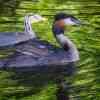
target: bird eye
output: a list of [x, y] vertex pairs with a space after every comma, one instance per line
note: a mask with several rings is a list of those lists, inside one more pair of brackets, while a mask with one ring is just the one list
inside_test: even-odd
[[71, 18], [71, 21], [76, 22], [77, 19], [75, 18]]

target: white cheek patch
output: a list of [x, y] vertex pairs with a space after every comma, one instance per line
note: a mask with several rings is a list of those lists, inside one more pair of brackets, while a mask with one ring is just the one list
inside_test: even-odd
[[64, 23], [67, 25], [75, 25], [75, 22], [72, 21], [71, 18], [66, 18], [65, 20], [64, 18]]

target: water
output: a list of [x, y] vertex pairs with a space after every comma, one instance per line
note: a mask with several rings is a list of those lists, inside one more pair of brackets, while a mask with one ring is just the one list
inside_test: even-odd
[[[73, 83], [76, 87], [72, 96], [74, 96], [80, 100], [99, 100], [100, 98], [99, 89], [100, 91], [100, 78], [99, 80], [100, 73], [99, 75], [100, 69], [100, 60], [99, 62], [100, 56], [100, 24], [100, 1], [98, 0], [79, 0], [81, 1], [75, 0], [52, 0], [54, 1], [48, 0], [40, 0], [36, 1], [28, 0], [11, 0], [4, 2], [4, 0], [1, 0], [0, 3], [1, 4], [0, 9], [0, 31], [3, 32], [9, 32], [22, 31], [24, 30], [23, 25], [23, 18], [26, 14], [27, 13], [37, 13], [42, 15], [48, 19], [48, 21], [41, 23], [33, 25], [33, 29], [37, 32], [37, 35], [43, 39], [47, 40], [52, 43], [58, 45], [55, 40], [53, 36], [51, 31], [51, 27], [53, 19], [53, 15], [58, 12], [64, 11], [65, 12], [71, 14], [75, 16], [85, 23], [86, 23], [86, 25], [78, 27], [66, 27], [66, 30], [70, 32], [66, 32], [66, 35], [70, 37], [72, 41], [76, 44], [80, 52], [80, 55], [81, 59], [77, 67], [79, 68], [78, 73], [75, 78], [75, 82]], [[49, 100], [54, 98], [55, 85], [54, 84], [50, 85], [43, 85], [46, 87], [42, 87], [41, 92], [37, 92], [37, 94], [34, 94], [34, 88], [33, 84], [38, 84], [34, 82], [34, 76], [32, 73], [22, 74], [20, 73], [16, 74], [13, 72], [0, 71], [0, 92], [0, 100]], [[2, 51], [0, 57], [1, 57], [5, 56], [5, 51]], [[6, 51], [6, 55], [8, 52], [10, 50]], [[39, 77], [39, 75], [36, 76]], [[41, 79], [40, 82], [41, 84]]]

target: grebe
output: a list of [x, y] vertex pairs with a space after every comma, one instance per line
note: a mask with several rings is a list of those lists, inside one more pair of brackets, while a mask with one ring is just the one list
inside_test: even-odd
[[[79, 20], [71, 15], [70, 15], [63, 13], [59, 13], [55, 15], [54, 20], [54, 21], [52, 29], [54, 35], [56, 39], [66, 52], [66, 55], [68, 55], [68, 66], [67, 64], [65, 71], [67, 68], [66, 74], [67, 72], [70, 74], [68, 74], [69, 80], [71, 77], [75, 77], [74, 76], [76, 69], [76, 63], [79, 59], [79, 53], [75, 45], [68, 37], [64, 35], [65, 26], [68, 25], [80, 25], [81, 23]], [[70, 100], [69, 95], [66, 95], [66, 91], [67, 93], [69, 92], [69, 88], [72, 83], [69, 82], [69, 81], [68, 79], [66, 84], [66, 81], [60, 78], [59, 80], [60, 82], [58, 86], [57, 96], [57, 100]]]
[[80, 60], [79, 59], [79, 54], [77, 49], [73, 42], [66, 36], [64, 34], [64, 30], [66, 25], [80, 25], [81, 23], [79, 20], [71, 15], [68, 15], [64, 13], [59, 13], [55, 15], [54, 20], [54, 21], [52, 29], [54, 35], [57, 40], [64, 49], [64, 51], [65, 49], [68, 55], [69, 55], [70, 61], [68, 62], [72, 62]]

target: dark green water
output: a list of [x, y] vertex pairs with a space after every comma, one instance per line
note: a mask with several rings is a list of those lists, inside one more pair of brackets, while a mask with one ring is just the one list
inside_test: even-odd
[[[33, 28], [37, 33], [38, 36], [44, 39], [49, 41], [54, 44], [57, 44], [54, 39], [52, 35], [51, 28], [53, 17], [55, 13], [63, 11], [67, 13], [72, 14], [77, 17], [84, 22], [88, 23], [89, 24], [83, 26], [77, 27], [67, 27], [68, 33], [66, 33], [73, 41], [77, 46], [79, 50], [81, 59], [80, 60], [78, 66], [79, 70], [75, 78], [75, 82], [73, 83], [75, 86], [75, 92], [71, 95], [76, 98], [78, 98], [74, 100], [100, 100], [100, 26], [100, 1], [98, 0], [69, 0], [37, 0], [15, 0], [0, 0], [0, 30], [1, 32], [18, 31], [23, 31], [23, 17], [28, 13], [36, 13], [40, 14], [44, 16], [48, 19], [48, 21], [35, 25], [33, 23]], [[4, 71], [0, 71], [0, 100], [55, 100], [55, 94], [54, 96], [55, 89], [55, 85], [52, 83], [50, 83], [41, 87], [41, 84], [37, 86], [41, 89], [38, 91], [36, 87], [35, 89], [34, 87], [38, 85], [36, 81], [35, 83], [34, 75], [31, 73], [26, 73], [24, 74]], [[4, 57], [7, 52], [2, 51], [1, 53], [0, 51], [0, 57]], [[43, 80], [40, 80], [40, 84], [41, 82]], [[39, 75], [36, 76], [39, 77]]]

